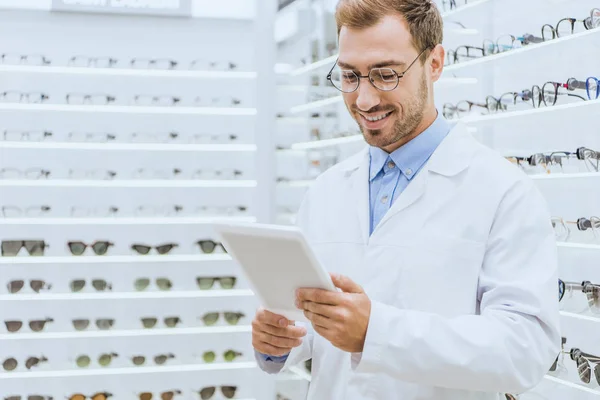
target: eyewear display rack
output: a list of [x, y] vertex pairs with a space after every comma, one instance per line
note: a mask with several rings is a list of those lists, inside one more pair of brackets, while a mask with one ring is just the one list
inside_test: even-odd
[[[0, 46], [0, 235], [4, 253], [0, 258], [0, 364], [0, 398], [83, 398], [121, 400], [274, 399], [274, 381], [256, 367], [251, 341], [251, 322], [258, 304], [241, 271], [219, 245], [209, 223], [216, 221], [268, 221], [268, 217], [270, 169], [264, 154], [273, 154], [265, 139], [254, 132], [269, 124], [268, 110], [276, 101], [255, 91], [273, 75], [268, 43], [272, 42], [273, 31], [261, 31], [257, 26], [272, 27], [277, 5], [257, 1], [255, 18], [181, 18], [0, 9], [0, 33], [5, 39]], [[257, 39], [265, 48], [256, 50]]]
[[[600, 31], [597, 27], [600, 16], [600, 4], [593, 0], [536, 0], [530, 1], [460, 0], [437, 2], [444, 17], [444, 45], [450, 60], [441, 79], [436, 84], [436, 107], [450, 119], [463, 121], [478, 140], [515, 162], [535, 181], [550, 207], [556, 232], [561, 280], [572, 283], [561, 301], [561, 329], [566, 340], [565, 351], [575, 348], [592, 355], [600, 355], [597, 331], [600, 322], [600, 274], [596, 268], [600, 245], [600, 225], [597, 217], [600, 213], [600, 175], [597, 156], [600, 151], [600, 137], [593, 127], [600, 111], [600, 100], [595, 99], [594, 77], [600, 79]], [[312, 34], [293, 38], [279, 48], [279, 61], [291, 64], [286, 83], [297, 92], [297, 97], [288, 114], [278, 120], [276, 140], [281, 149], [278, 155], [278, 174], [299, 173], [279, 184], [278, 199], [280, 221], [292, 223], [303, 194], [314, 178], [307, 172], [307, 154], [315, 150], [330, 149], [338, 162], [353, 154], [365, 145], [356, 125], [348, 115], [341, 96], [328, 86], [325, 77], [337, 59], [336, 34], [333, 16], [335, 2], [323, 1], [298, 4], [311, 10]], [[520, 395], [519, 399], [597, 399], [600, 395], [598, 377], [600, 369], [594, 358], [578, 359], [562, 353], [555, 371], [550, 371], [535, 390]], [[584, 293], [576, 287], [585, 281], [594, 285], [591, 293]], [[543, 90], [545, 82], [558, 82], [557, 93]], [[585, 159], [578, 158], [576, 149], [587, 148]], [[580, 377], [577, 368], [586, 362], [589, 366]], [[592, 227], [581, 231], [575, 222], [579, 221]], [[289, 398], [298, 398], [291, 389], [283, 394]], [[496, 109], [488, 96], [496, 97]], [[571, 77], [581, 83], [575, 88]], [[539, 86], [542, 97], [535, 90], [534, 85]], [[539, 101], [534, 108], [532, 96]], [[315, 135], [315, 128], [320, 128], [320, 135]], [[303, 162], [305, 169], [295, 168]]]

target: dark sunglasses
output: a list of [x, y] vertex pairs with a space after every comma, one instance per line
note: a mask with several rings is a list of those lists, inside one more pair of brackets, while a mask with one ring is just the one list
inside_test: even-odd
[[[231, 325], [237, 325], [241, 319], [246, 315], [240, 312], [239, 312], [223, 312], [224, 320]], [[218, 312], [211, 312], [204, 314], [201, 318], [205, 325], [209, 326], [213, 325], [218, 321], [220, 313]]]
[[[156, 365], [162, 365], [164, 364], [170, 359], [174, 359], [175, 355], [171, 353], [167, 354], [163, 354], [157, 355], [153, 358]], [[133, 356], [131, 359], [134, 365], [139, 366], [143, 365], [146, 361], [146, 357], [141, 355], [137, 356]]]
[[10, 240], [6, 241], [2, 241], [0, 246], [1, 256], [16, 256], [23, 247], [25, 248], [29, 255], [34, 256], [42, 256], [46, 247], [49, 247], [44, 240]]
[[237, 281], [236, 277], [231, 276], [229, 277], [196, 277], [198, 287], [202, 290], [207, 290], [212, 289], [216, 281], [219, 281], [222, 288], [225, 289], [233, 289]]
[[[37, 357], [31, 357], [27, 358], [25, 365], [28, 370], [35, 366], [42, 362], [47, 362], [48, 360], [43, 356], [39, 358]], [[6, 359], [3, 363], [3, 368], [7, 371], [12, 371], [17, 368], [18, 364], [17, 360], [13, 357]]]
[[[102, 279], [92, 279], [92, 286], [95, 290], [99, 291], [112, 290], [112, 285], [108, 283]], [[86, 285], [86, 281], [82, 279], [77, 279], [70, 282], [70, 287], [73, 292], [78, 292], [82, 290]]]
[[[160, 399], [163, 400], [172, 400], [176, 394], [181, 394], [183, 393], [179, 390], [175, 390], [171, 391], [168, 391], [160, 393]], [[139, 399], [140, 400], [152, 400], [153, 398], [153, 393], [149, 392], [143, 392], [138, 395]]]
[[153, 246], [142, 244], [132, 244], [130, 248], [138, 253], [138, 254], [145, 255], [149, 254], [150, 250], [154, 247], [158, 253], [158, 254], [163, 255], [168, 253], [174, 248], [179, 246], [175, 243], [167, 243], [161, 245]]
[[208, 240], [200, 240], [195, 243], [199, 245], [201, 251], [206, 254], [210, 254], [214, 252], [217, 247], [221, 247], [221, 248], [224, 252], [228, 252], [225, 248], [222, 244], [223, 243], [216, 242], [212, 240], [206, 239]]
[[[39, 332], [43, 330], [46, 324], [46, 323], [53, 322], [53, 318], [47, 318], [43, 320], [30, 320], [28, 325], [33, 332]], [[23, 325], [23, 321], [15, 320], [4, 321], [4, 322], [8, 331], [12, 333], [17, 332], [21, 329]]]
[[[141, 321], [144, 328], [154, 328], [158, 322], [158, 318], [154, 317], [144, 317], [146, 318], [141, 318]], [[173, 317], [165, 317], [163, 320], [164, 324], [169, 328], [174, 328], [177, 324], [181, 322], [181, 321], [180, 317], [175, 316]]]
[[[107, 330], [112, 328], [114, 324], [115, 320], [106, 318], [99, 318], [101, 319], [96, 319], [95, 324], [99, 330]], [[90, 319], [73, 319], [72, 322], [74, 328], [78, 331], [82, 331], [88, 328], [90, 324]]]
[[[43, 288], [48, 290], [52, 288], [52, 284], [48, 284], [42, 280], [35, 279], [30, 281], [30, 287], [34, 292], [39, 293]], [[7, 285], [8, 291], [12, 294], [20, 292], [23, 288], [25, 284], [25, 280], [12, 280]]]
[[87, 247], [91, 247], [93, 251], [96, 255], [105, 255], [107, 252], [109, 247], [115, 245], [108, 241], [97, 241], [91, 244], [87, 244], [81, 241], [69, 241], [67, 244], [72, 254], [78, 256], [83, 254], [87, 248]]
[[[212, 386], [208, 387], [205, 387], [196, 393], [199, 393], [201, 400], [207, 400], [211, 399], [215, 394], [217, 390], [217, 386]], [[221, 392], [226, 399], [233, 399], [237, 391], [237, 386], [220, 386]]]

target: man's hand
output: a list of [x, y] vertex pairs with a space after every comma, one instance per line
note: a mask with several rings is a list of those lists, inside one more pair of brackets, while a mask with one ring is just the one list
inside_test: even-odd
[[371, 301], [360, 286], [347, 277], [340, 275], [330, 274], [336, 287], [342, 289], [344, 292], [334, 292], [318, 289], [298, 289], [296, 297], [296, 305], [299, 309], [304, 310], [304, 314], [311, 322], [316, 332], [329, 341], [336, 347], [347, 352], [362, 352], [367, 331], [371, 309]]
[[305, 328], [294, 326], [294, 321], [289, 320], [284, 317], [259, 308], [252, 323], [252, 343], [254, 348], [261, 353], [273, 356], [283, 356], [290, 353], [292, 349], [302, 344], [302, 339], [307, 333]]

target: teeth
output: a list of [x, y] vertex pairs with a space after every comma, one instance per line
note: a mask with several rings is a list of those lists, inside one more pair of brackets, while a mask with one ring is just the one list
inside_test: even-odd
[[371, 117], [366, 117], [364, 118], [371, 122], [375, 122], [385, 118], [386, 117], [391, 113], [387, 113], [382, 115], [378, 117], [369, 118]]

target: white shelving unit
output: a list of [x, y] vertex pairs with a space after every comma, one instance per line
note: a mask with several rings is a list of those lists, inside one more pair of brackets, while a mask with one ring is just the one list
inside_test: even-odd
[[[215, 13], [193, 0], [195, 18], [52, 11], [49, 2], [44, 6], [0, 0], [0, 33], [7, 38], [0, 46], [0, 54], [43, 55], [49, 65], [10, 64], [5, 57], [0, 60], [0, 92], [44, 93], [48, 98], [40, 103], [0, 99], [0, 170], [39, 168], [52, 171], [48, 179], [29, 179], [0, 176], [0, 242], [15, 240], [46, 240], [44, 256], [28, 256], [25, 249], [16, 257], [0, 255], [0, 339], [11, 346], [0, 346], [0, 363], [13, 356], [20, 363], [15, 371], [0, 370], [0, 397], [37, 394], [56, 399], [68, 398], [75, 393], [111, 392], [114, 399], [138, 398], [139, 393], [149, 391], [159, 398], [162, 391], [181, 390], [181, 398], [197, 398], [202, 387], [227, 385], [237, 387], [235, 399], [274, 400], [274, 378], [259, 371], [254, 360], [250, 324], [258, 302], [240, 269], [229, 255], [218, 249], [212, 254], [203, 253], [197, 240], [217, 240], [211, 226], [214, 222], [253, 222], [265, 219], [270, 193], [261, 183], [268, 181], [272, 166], [264, 162], [265, 144], [259, 132], [271, 116], [257, 111], [276, 101], [260, 99], [265, 77], [273, 73], [273, 66], [262, 63], [263, 48], [270, 39], [275, 46], [273, 33], [256, 35], [269, 4], [226, 0]], [[97, 256], [89, 247], [82, 256], [72, 256], [66, 242], [79, 240], [89, 244], [101, 239], [113, 243], [105, 256]], [[69, 65], [71, 56], [115, 59], [111, 67], [86, 67]], [[131, 59], [175, 60], [178, 64], [172, 69], [130, 67]], [[3, 216], [3, 207], [25, 211], [41, 202], [49, 211], [42, 216], [23, 214], [13, 218]], [[67, 104], [68, 94], [111, 96], [107, 105], [96, 102]], [[100, 368], [95, 357], [102, 352], [119, 354], [109, 367]], [[39, 318], [52, 319], [41, 332], [33, 332], [26, 321]], [[26, 357], [43, 356], [49, 360], [28, 371], [24, 365]], [[93, 179], [94, 170], [114, 170], [118, 175], [112, 180]], [[87, 368], [77, 368], [74, 359], [81, 354], [89, 354], [93, 363]], [[149, 255], [138, 255], [130, 246], [135, 243], [154, 246]], [[159, 353], [177, 356], [160, 367], [150, 360]], [[169, 254], [159, 255], [154, 247], [164, 243], [178, 244]], [[200, 316], [218, 311], [218, 323], [205, 326]], [[234, 326], [224, 321], [223, 312], [237, 312], [241, 319]], [[155, 317], [159, 321], [153, 329], [142, 329], [140, 318]], [[149, 358], [144, 366], [134, 367], [129, 358], [136, 353]], [[95, 320], [114, 319], [114, 326], [107, 330], [96, 329]], [[19, 332], [10, 333], [4, 321], [24, 320]], [[216, 279], [211, 290], [199, 290], [197, 279]], [[43, 279], [46, 288], [38, 293], [30, 288], [30, 280]], [[74, 319], [89, 319], [89, 327], [79, 332], [73, 327]], [[9, 293], [10, 281], [25, 280], [20, 293]], [[222, 353], [230, 349], [241, 354], [232, 362], [224, 362]], [[214, 363], [205, 363], [200, 355], [207, 350], [218, 354]], [[136, 291], [135, 282], [146, 277], [151, 283], [145, 291]], [[93, 287], [92, 280], [105, 280], [109, 288], [102, 292]], [[161, 172], [178, 169], [182, 178], [166, 179]], [[179, 316], [177, 327], [167, 328], [162, 319]], [[83, 290], [74, 293], [71, 286], [76, 279], [86, 281]], [[37, 142], [28, 135], [35, 131], [52, 132]], [[236, 277], [232, 288], [223, 287], [219, 278]], [[156, 279], [168, 279], [169, 290], [157, 289]], [[119, 209], [114, 216], [104, 218], [98, 209]], [[68, 179], [70, 169], [81, 172], [85, 179]], [[71, 207], [90, 212], [68, 218]], [[136, 95], [156, 97], [136, 106]], [[194, 180], [194, 173], [206, 170], [216, 173]], [[219, 171], [233, 172], [236, 179], [226, 179]], [[135, 172], [142, 168], [149, 173], [136, 180]], [[176, 206], [177, 214], [161, 213]], [[241, 19], [240, 10], [253, 11]], [[221, 208], [240, 210], [234, 215]], [[146, 213], [133, 212], [141, 205]], [[194, 60], [201, 66], [191, 69]]]

